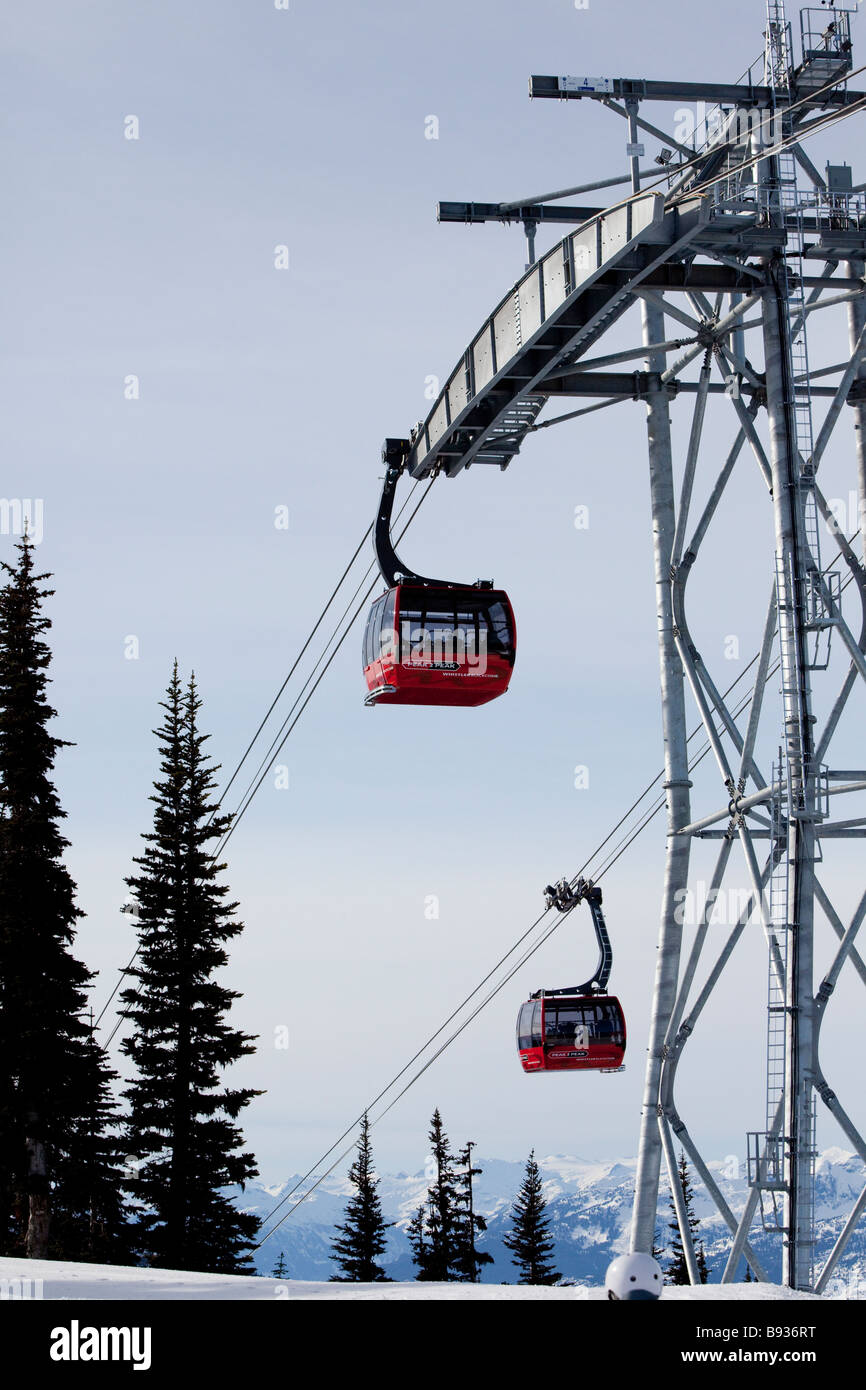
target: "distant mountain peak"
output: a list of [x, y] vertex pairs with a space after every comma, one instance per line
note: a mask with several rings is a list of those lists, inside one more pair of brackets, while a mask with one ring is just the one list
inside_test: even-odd
[[[570, 1280], [599, 1284], [610, 1260], [627, 1247], [637, 1160], [631, 1156], [597, 1160], [555, 1153], [538, 1159], [556, 1250], [556, 1267]], [[323, 1179], [309, 1199], [293, 1205], [315, 1178], [310, 1178], [280, 1212], [293, 1211], [256, 1254], [260, 1271], [268, 1274], [283, 1251], [293, 1279], [327, 1280], [335, 1270], [330, 1255], [335, 1225], [342, 1221], [351, 1186], [345, 1173], [334, 1173]], [[482, 1174], [476, 1184], [476, 1207], [489, 1223], [480, 1243], [495, 1259], [483, 1270], [485, 1282], [516, 1282], [516, 1272], [502, 1240], [510, 1226], [510, 1213], [524, 1173], [525, 1160], [477, 1159]], [[819, 1265], [831, 1248], [866, 1180], [866, 1167], [857, 1156], [838, 1146], [823, 1150], [816, 1163], [817, 1260]], [[386, 1220], [393, 1222], [383, 1262], [393, 1280], [413, 1279], [414, 1275], [405, 1227], [424, 1198], [429, 1183], [423, 1171], [413, 1173], [380, 1173], [380, 1195]], [[730, 1234], [702, 1184], [694, 1175], [695, 1207], [713, 1281], [720, 1278]], [[749, 1191], [744, 1163], [731, 1157], [708, 1163], [734, 1213], [742, 1211]], [[283, 1183], [251, 1182], [238, 1202], [264, 1219], [301, 1179], [294, 1177]], [[866, 1219], [864, 1215], [838, 1272], [845, 1277], [866, 1278]], [[750, 1234], [755, 1249], [773, 1278], [782, 1258], [779, 1237], [762, 1232], [759, 1221]], [[666, 1241], [669, 1217], [667, 1181], [663, 1174], [659, 1204], [658, 1233]]]

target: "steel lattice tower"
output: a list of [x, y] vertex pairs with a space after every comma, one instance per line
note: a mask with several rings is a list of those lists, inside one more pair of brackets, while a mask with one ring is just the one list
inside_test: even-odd
[[[865, 1188], [822, 1271], [814, 1270], [815, 1103], [820, 1098], [864, 1162], [866, 1142], [824, 1076], [819, 1046], [822, 1023], [843, 967], [866, 978], [854, 941], [866, 912], [866, 890], [847, 924], [834, 904], [838, 885], [821, 873], [822, 846], [852, 842], [860, 879], [866, 815], [836, 815], [834, 807], [857, 805], [866, 790], [866, 751], [853, 768], [833, 763], [840, 719], [866, 692], [866, 201], [846, 165], [830, 165], [822, 176], [803, 147], [804, 139], [866, 105], [866, 93], [852, 90], [851, 12], [832, 8], [802, 10], [798, 56], [781, 0], [768, 0], [764, 52], [745, 80], [730, 84], [534, 75], [529, 92], [535, 98], [599, 103], [628, 122], [629, 174], [511, 204], [440, 203], [440, 221], [521, 221], [526, 233], [530, 263], [464, 351], [425, 421], [407, 439], [387, 441], [386, 462], [416, 479], [484, 463], [507, 467], [551, 399], [599, 397], [603, 406], [630, 399], [645, 402], [664, 744], [667, 833], [659, 940], [632, 1229], [632, 1249], [649, 1251], [654, 1239], [662, 1160], [667, 1166], [691, 1278], [700, 1278], [676, 1174], [674, 1142], [682, 1146], [732, 1234], [724, 1280], [734, 1280], [744, 1254], [759, 1279], [770, 1277], [748, 1238], [757, 1218], [783, 1238], [785, 1282], [824, 1290], [866, 1203]], [[749, 1137], [749, 1196], [737, 1219], [680, 1112], [676, 1083], [680, 1060], [748, 925], [762, 927], [767, 946], [766, 1115]], [[690, 628], [689, 584], [734, 472], [755, 464], [775, 539], [766, 565], [769, 599], [750, 698], [735, 710], [700, 654]], [[820, 468], [830, 439], [846, 407], [853, 415], [857, 526], [840, 528], [821, 487]], [[844, 302], [849, 340], [833, 368], [811, 368], [805, 334], [812, 314]], [[709, 920], [737, 848], [750, 885], [748, 902], [713, 956]], [[683, 904], [689, 894], [691, 849], [698, 840], [718, 843], [712, 881], [688, 951], [684, 950]], [[736, 435], [719, 474], [705, 479], [705, 413], [712, 394], [728, 398]], [[673, 138], [641, 114], [648, 103], [709, 103], [712, 117], [689, 141]], [[718, 791], [694, 807], [687, 709], [695, 706], [715, 765]], [[641, 342], [628, 349], [589, 355], [610, 328], [627, 322], [630, 310], [641, 313]], [[669, 411], [676, 396], [694, 398], [687, 448], [676, 469]], [[562, 205], [562, 198], [627, 181], [632, 192], [608, 208]], [[814, 980], [814, 935], [829, 928], [839, 941], [822, 980]], [[551, 221], [576, 227], [536, 262], [536, 230]], [[664, 143], [654, 167], [641, 168], [643, 132]]]
[[[863, 649], [841, 615], [839, 571], [822, 569], [818, 512], [830, 515], [815, 476], [843, 402], [853, 404], [857, 421], [859, 501], [863, 509], [862, 292], [850, 296], [851, 354], [817, 440], [813, 437], [811, 377], [806, 340], [807, 315], [822, 287], [806, 303], [804, 257], [815, 252], [809, 237], [820, 233], [830, 274], [845, 251], [846, 234], [858, 250], [863, 211], [844, 195], [834, 197], [819, 175], [814, 195], [799, 192], [795, 154], [814, 177], [816, 171], [797, 143], [803, 85], [830, 81], [850, 57], [848, 15], [824, 16], [818, 51], [810, 48], [809, 12], [805, 12], [803, 66], [796, 70], [783, 2], [768, 0], [764, 80], [775, 130], [766, 159], [721, 187], [730, 210], [754, 198], [764, 226], [780, 232], [759, 296], [764, 357], [763, 390], [751, 399], [766, 409], [770, 446], [765, 452], [742, 403], [737, 412], [767, 479], [775, 533], [775, 580], [747, 730], [738, 730], [688, 637], [683, 591], [698, 548], [683, 549], [685, 518], [696, 465], [696, 449], [690, 449], [678, 512], [668, 502], [666, 524], [673, 529], [669, 576], [661, 547], [659, 590], [671, 589], [670, 607], [660, 608], [665, 730], [670, 746], [668, 862], [660, 957], [648, 1068], [633, 1226], [633, 1248], [651, 1248], [658, 1192], [659, 1149], [664, 1152], [681, 1231], [687, 1229], [674, 1166], [673, 1133], [688, 1153], [733, 1232], [725, 1278], [734, 1278], [758, 1205], [764, 1226], [784, 1236], [784, 1280], [794, 1288], [814, 1287], [814, 1098], [820, 1094], [862, 1157], [863, 1143], [822, 1074], [818, 1048], [821, 1018], [864, 912], [865, 897], [846, 932], [815, 875], [820, 837], [863, 833], [858, 823], [832, 823], [829, 794], [855, 790], [865, 774], [834, 769], [825, 762], [838, 719], [864, 669]], [[676, 1108], [674, 1082], [681, 1053], [754, 905], [760, 912], [769, 947], [766, 1126], [749, 1136], [750, 1195], [742, 1219], [736, 1222]], [[720, 887], [735, 836], [742, 845], [753, 889], [749, 913], [743, 915], [691, 1009], [686, 1004], [713, 904], [705, 908], [691, 956], [682, 973], [673, 903], [687, 887], [689, 839], [715, 834], [722, 837], [712, 888]], [[728, 801], [722, 812], [694, 819], [690, 810], [679, 671], [685, 674], [708, 732]], [[772, 777], [763, 788], [753, 759], [775, 630], [784, 721]], [[812, 695], [813, 671], [826, 667], [824, 647], [835, 627], [852, 656], [850, 670], [826, 726], [816, 739]], [[813, 951], [816, 900], [842, 938], [833, 966], [815, 994]], [[863, 602], [864, 567], [847, 542], [837, 536], [839, 550]], [[715, 346], [739, 374], [748, 364], [717, 340]], [[841, 1240], [818, 1282], [823, 1289], [845, 1244]], [[770, 810], [769, 825], [763, 830], [750, 817], [759, 806]], [[849, 280], [862, 282], [863, 259], [848, 261]], [[661, 475], [667, 480], [669, 434], [663, 428]], [[691, 1240], [684, 1240], [693, 1282], [698, 1278]], [[756, 840], [765, 836], [769, 853], [760, 867]], [[722, 732], [729, 734], [739, 762], [722, 743]], [[658, 421], [650, 419], [651, 448]], [[662, 335], [656, 322], [645, 336]], [[757, 790], [746, 796], [750, 776]]]

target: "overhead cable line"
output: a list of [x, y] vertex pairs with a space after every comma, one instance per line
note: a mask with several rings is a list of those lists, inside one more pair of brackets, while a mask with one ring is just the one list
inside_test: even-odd
[[[274, 758], [278, 756], [298, 722], [318, 686], [349, 635], [379, 581], [377, 576], [372, 580], [311, 687], [310, 682], [324, 659], [327, 649], [337, 636], [340, 626], [376, 564], [372, 562], [338, 621], [319, 658], [272, 742], [266, 754], [233, 815], [231, 824], [211, 857], [219, 857], [249, 807], [251, 802], [267, 776]], [[435, 482], [432, 477], [397, 539], [398, 543], [404, 536]], [[404, 506], [408, 504], [421, 480], [416, 480]], [[299, 703], [308, 687], [309, 691], [298, 709]]]
[[[479, 1015], [558, 928], [564, 919], [563, 914], [548, 925], [537, 941], [530, 943], [517, 961], [452, 1033], [422, 1065], [380, 1113], [371, 1120], [371, 1127], [376, 1125], [397, 1103]], [[394, 1087], [480, 992], [541, 924], [551, 909], [549, 908], [536, 919], [391, 1080], [364, 1109], [367, 1115]], [[630, 830], [611, 850], [591, 877], [597, 883], [624, 854], [665, 805], [663, 794], [640, 818], [636, 827]], [[664, 776], [662, 769], [589, 856], [571, 882], [575, 883], [586, 874], [603, 849]], [[292, 1198], [355, 1129], [360, 1121], [361, 1115], [349, 1125], [332, 1145], [281, 1199], [264, 1220], [263, 1226]], [[352, 1151], [354, 1143], [339, 1153], [330, 1165], [261, 1239], [255, 1248], [259, 1248]], [[726, 700], [759, 660], [757, 653], [722, 694]], [[694, 770], [712, 749], [711, 741], [707, 739], [689, 761], [689, 771]], [[739, 717], [754, 697], [754, 692], [748, 691], [734, 709], [734, 717]], [[700, 733], [704, 726], [701, 722], [687, 735], [689, 743]], [[765, 685], [780, 668], [777, 661], [767, 672]], [[850, 574], [841, 587], [842, 593], [854, 579]]]
[[[362, 537], [353, 555], [310, 632], [288, 675], [285, 679], [233, 772], [209, 818], [208, 825], [220, 808], [228, 791], [236, 779], [278, 702], [333, 602], [351, 570], [363, 546], [373, 530], [371, 523]], [[316, 688], [345, 640], [361, 608], [358, 608], [325, 667], [298, 713], [296, 718], [280, 743], [280, 749], [284, 745]], [[137, 947], [126, 967], [119, 972], [119, 978], [93, 1024], [94, 1030], [98, 1027], [116, 996], [125, 978], [138, 956], [140, 948]], [[374, 566], [372, 563], [340, 618], [334, 631], [325, 646], [302, 690], [301, 695], [309, 684], [310, 680], [323, 659], [325, 654], [348, 610]], [[238, 821], [248, 808], [250, 802], [264, 779], [263, 775], [255, 784], [251, 792], [249, 786], [241, 801], [241, 809], [237, 814]], [[401, 540], [430, 490], [431, 483], [436, 480], [431, 478], [430, 483], [408, 519], [400, 534]], [[215, 850], [209, 857], [209, 862], [214, 862], [222, 852], [236, 823], [233, 818], [232, 825]], [[119, 1015], [114, 1027], [103, 1046], [108, 1048], [116, 1035], [123, 1020], [123, 1015]], [[397, 522], [409, 504], [419, 483], [417, 479], [397, 516]], [[294, 712], [298, 704], [297, 699], [288, 717]], [[269, 766], [271, 756], [270, 750], [266, 760]], [[280, 735], [285, 727], [287, 719], [281, 727]], [[367, 591], [368, 598], [374, 584]]]
[[368, 527], [315, 623], [289, 671], [252, 737], [222, 792], [211, 816], [215, 815], [239, 774], [246, 760], [284, 692], [326, 615], [359, 555], [362, 548], [371, 535], [373, 528], [372, 522]]

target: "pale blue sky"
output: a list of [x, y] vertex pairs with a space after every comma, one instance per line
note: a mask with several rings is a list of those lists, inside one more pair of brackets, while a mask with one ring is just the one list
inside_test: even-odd
[[[59, 734], [74, 741], [57, 768], [83, 911], [79, 950], [101, 974], [94, 997], [99, 1006], [134, 945], [123, 883], [148, 821], [157, 709], [174, 657], [197, 673], [215, 757], [232, 767], [376, 507], [381, 439], [404, 433], [426, 413], [425, 378], [446, 375], [476, 328], [524, 267], [519, 228], [436, 225], [437, 199], [510, 200], [620, 172], [625, 166], [623, 122], [594, 104], [528, 101], [530, 72], [734, 80], [762, 46], [763, 5], [593, 0], [585, 11], [564, 0], [349, 4], [189, 2], [46, 4], [9, 14], [2, 44], [5, 135], [3, 422], [4, 496], [44, 498], [43, 565], [55, 573], [54, 690]], [[267, 784], [231, 843], [229, 879], [248, 929], [234, 948], [230, 983], [245, 992], [235, 1017], [262, 1040], [237, 1077], [268, 1091], [246, 1114], [247, 1138], [271, 1181], [312, 1162], [535, 916], [550, 876], [573, 873], [661, 764], [643, 407], [628, 403], [533, 439], [505, 475], [484, 468], [438, 485], [402, 550], [424, 571], [492, 576], [511, 593], [521, 642], [509, 697], [480, 711], [364, 710], [357, 634], [340, 655], [288, 749], [289, 791]], [[572, 982], [594, 958], [588, 931], [552, 941], [375, 1133], [381, 1166], [423, 1167], [428, 1115], [438, 1103], [450, 1132], [506, 1159], [535, 1150], [605, 1156], [635, 1152], [657, 924], [663, 841], [656, 826], [604, 882], [619, 991], [632, 1027], [627, 1073], [614, 1078], [524, 1078], [513, 1043], [516, 1008], [528, 989]], [[761, 1127], [764, 947], [754, 939], [731, 971], [736, 989], [707, 1012], [705, 1042], [683, 1068], [684, 1107], [711, 1156], [743, 1152], [745, 1129]], [[730, 679], [741, 667], [721, 660], [724, 636], [737, 632], [746, 660], [755, 648], [769, 591], [768, 510], [748, 459], [700, 579], [700, 645]], [[712, 402], [702, 478], [707, 487], [735, 432], [729, 405]], [[855, 160], [863, 131], [853, 120], [810, 152]], [[836, 1089], [854, 1076], [846, 1022], [828, 1036]], [[838, 361], [842, 316], [816, 330], [815, 355]], [[680, 463], [688, 434], [688, 404], [673, 411]], [[609, 339], [610, 351], [638, 338], [633, 316]], [[589, 765], [590, 789], [574, 790], [574, 765]], [[848, 462], [847, 438], [828, 459], [827, 472]], [[274, 270], [275, 245], [289, 246], [290, 270]], [[590, 506], [590, 529], [574, 530], [576, 505]], [[123, 399], [128, 374], [140, 377], [140, 400]], [[279, 1025], [290, 1028], [288, 1053], [272, 1046]], [[429, 894], [441, 899], [438, 922], [423, 915]], [[288, 532], [272, 525], [278, 505], [290, 510]], [[139, 118], [140, 139], [123, 138], [127, 116]], [[424, 139], [427, 116], [439, 117], [439, 140]], [[124, 659], [126, 637], [138, 637], [140, 659]], [[672, 125], [671, 109], [652, 107], [649, 119]]]

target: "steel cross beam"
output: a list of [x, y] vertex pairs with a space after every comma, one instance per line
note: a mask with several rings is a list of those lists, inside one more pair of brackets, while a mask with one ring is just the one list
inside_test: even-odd
[[[774, 102], [773, 88], [763, 84], [666, 81], [626, 78], [611, 78], [585, 79], [567, 76], [534, 75], [529, 78], [529, 96], [534, 99], [578, 100], [587, 99], [605, 102], [611, 97], [664, 102], [697, 102], [772, 109]], [[804, 109], [843, 108], [863, 99], [866, 93], [839, 88], [819, 93], [803, 93]], [[583, 86], [584, 82], [595, 83], [595, 87]]]
[[512, 222], [549, 222], [581, 224], [599, 216], [605, 209], [598, 207], [588, 207], [554, 204], [532, 203], [515, 207], [492, 203], [478, 203], [454, 201], [440, 201], [437, 205], [437, 221], [444, 222], [480, 223], [489, 221]]

